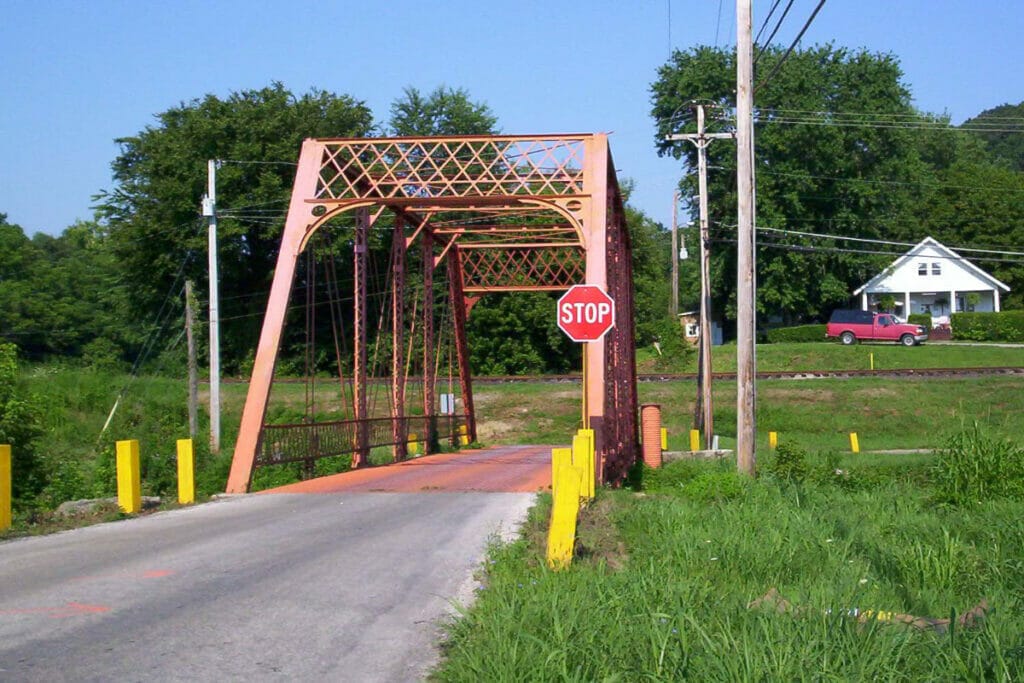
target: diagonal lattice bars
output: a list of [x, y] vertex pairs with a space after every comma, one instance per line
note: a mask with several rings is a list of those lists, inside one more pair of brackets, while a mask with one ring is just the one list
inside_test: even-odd
[[315, 198], [324, 201], [372, 197], [382, 199], [423, 199], [436, 198], [564, 196], [583, 195], [584, 136], [560, 136], [555, 138], [479, 137], [445, 139], [433, 138], [380, 138], [323, 141], [323, 154]]
[[566, 289], [585, 280], [585, 267], [584, 254], [581, 248], [516, 247], [488, 248], [473, 248], [464, 246], [461, 250], [464, 285], [464, 291], [471, 293], [494, 291], [544, 290], [557, 291]]

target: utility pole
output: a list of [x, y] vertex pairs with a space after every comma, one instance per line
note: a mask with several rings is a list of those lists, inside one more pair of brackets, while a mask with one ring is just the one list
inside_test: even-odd
[[713, 139], [732, 139], [733, 133], [707, 133], [705, 129], [705, 111], [703, 105], [697, 104], [697, 133], [671, 135], [667, 139], [671, 141], [687, 140], [693, 143], [697, 149], [698, 155], [699, 208], [700, 216], [700, 267], [701, 279], [699, 353], [699, 377], [700, 389], [699, 406], [700, 410], [699, 421], [703, 429], [706, 448], [711, 448], [714, 434], [713, 417], [711, 355], [711, 305], [709, 271], [709, 227], [706, 148]]
[[671, 231], [671, 295], [670, 312], [671, 318], [674, 323], [678, 324], [679, 302], [678, 294], [679, 270], [678, 264], [679, 256], [677, 216], [677, 208], [679, 200], [679, 192], [675, 191], [673, 197]]
[[210, 420], [210, 442], [211, 452], [218, 453], [220, 449], [220, 381], [219, 320], [219, 283], [217, 253], [216, 177], [217, 161], [210, 159], [208, 163], [208, 192], [202, 203], [203, 216], [208, 217], [208, 258], [209, 304]]
[[737, 279], [737, 464], [739, 472], [751, 476], [755, 475], [755, 402], [756, 380], [755, 339], [754, 227], [753, 138], [753, 115], [752, 19], [751, 0], [736, 0], [737, 20], [737, 192], [738, 196], [737, 229], [738, 260]]
[[188, 409], [189, 431], [190, 438], [195, 439], [198, 433], [198, 377], [195, 341], [193, 332], [195, 323], [195, 311], [193, 305], [193, 284], [191, 280], [185, 280], [185, 316], [188, 362]]

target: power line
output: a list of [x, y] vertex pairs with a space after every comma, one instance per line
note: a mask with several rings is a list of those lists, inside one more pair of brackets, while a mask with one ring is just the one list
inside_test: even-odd
[[[871, 238], [864, 238], [845, 235], [834, 235], [782, 229], [763, 226], [757, 226], [756, 231], [764, 233], [775, 233], [822, 239], [911, 248], [916, 247], [919, 243], [902, 242]], [[1024, 252], [942, 245], [954, 252], [968, 252], [978, 254], [974, 259], [992, 262], [1009, 263], [1024, 263], [1024, 259], [1000, 258], [1007, 256], [1017, 256], [1024, 257]], [[837, 247], [817, 247], [810, 245], [787, 245], [796, 250], [825, 251], [832, 251], [844, 253], [859, 253], [877, 255], [906, 255], [906, 251], [898, 252], [881, 250], [853, 249]], [[955, 260], [967, 260], [960, 256], [929, 255], [928, 258]], [[735, 230], [735, 225], [717, 221], [716, 225]], [[759, 245], [775, 244], [779, 246], [783, 243], [759, 243]], [[727, 239], [723, 241], [735, 241]]]
[[794, 40], [766, 78], [753, 88], [754, 95], [768, 83], [776, 75], [790, 55], [797, 44], [808, 29], [820, 10], [824, 5], [826, 0], [819, 0], [817, 5]]
[[[785, 19], [793, 4], [794, 0], [789, 0], [787, 5], [767, 40], [758, 52], [754, 59], [754, 66], [756, 66], [761, 56], [770, 45]], [[776, 0], [767, 17], [765, 23], [762, 27], [762, 31], [771, 17], [771, 15], [782, 0]], [[759, 43], [761, 31], [760, 30], [754, 41], [755, 45]]]
[[940, 183], [920, 181], [903, 181], [879, 179], [854, 178], [835, 176], [825, 176], [813, 174], [793, 173], [764, 170], [759, 168], [757, 172], [761, 175], [826, 180], [842, 182], [905, 186], [969, 190], [992, 190], [1009, 193], [1024, 193], [1024, 189], [1015, 189], [996, 186], [972, 186], [953, 183]]

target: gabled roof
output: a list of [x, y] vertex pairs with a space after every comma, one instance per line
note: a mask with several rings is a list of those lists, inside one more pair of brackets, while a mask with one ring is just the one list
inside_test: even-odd
[[989, 283], [994, 287], [1007, 292], [1011, 291], [1009, 287], [956, 252], [929, 236], [924, 239], [901, 256], [869, 281], [853, 292], [854, 297], [875, 286], [882, 280], [888, 277], [889, 273], [896, 270], [918, 256], [925, 247], [930, 246], [946, 254], [948, 258], [955, 261], [980, 279]]

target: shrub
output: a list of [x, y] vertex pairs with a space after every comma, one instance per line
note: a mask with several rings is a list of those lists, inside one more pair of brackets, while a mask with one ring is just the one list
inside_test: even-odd
[[774, 329], [767, 331], [767, 342], [772, 343], [813, 342], [819, 342], [825, 340], [826, 325], [822, 324], [812, 324], [810, 325], [805, 325]]
[[699, 502], [710, 502], [732, 500], [741, 496], [746, 489], [746, 478], [735, 471], [705, 471], [684, 485], [681, 490], [685, 496]]
[[779, 480], [798, 483], [803, 481], [808, 475], [807, 455], [804, 449], [796, 445], [788, 443], [782, 443], [777, 446], [773, 457], [769, 458], [764, 467], [764, 471], [768, 474]]
[[45, 480], [40, 461], [35, 452], [35, 442], [42, 432], [39, 417], [38, 399], [28, 393], [18, 375], [17, 348], [11, 344], [0, 344], [0, 444], [10, 445], [12, 449], [12, 496], [18, 502], [29, 502], [42, 488]]
[[1000, 440], [986, 437], [976, 423], [973, 429], [954, 435], [940, 451], [931, 473], [936, 497], [941, 502], [962, 505], [997, 498], [1024, 498], [1024, 451], [1007, 440]]
[[678, 460], [664, 464], [661, 468], [652, 468], [640, 462], [630, 474], [629, 483], [633, 488], [651, 492], [660, 492], [675, 491], [697, 477], [706, 468], [708, 464], [695, 460]]
[[920, 313], [918, 314], [912, 314], [907, 317], [907, 322], [911, 324], [923, 325], [927, 331], [933, 328], [932, 316], [928, 313]]
[[1003, 311], [1005, 312], [961, 313], [953, 313], [951, 317], [952, 339], [960, 340], [983, 341], [1024, 342], [1024, 311]]

